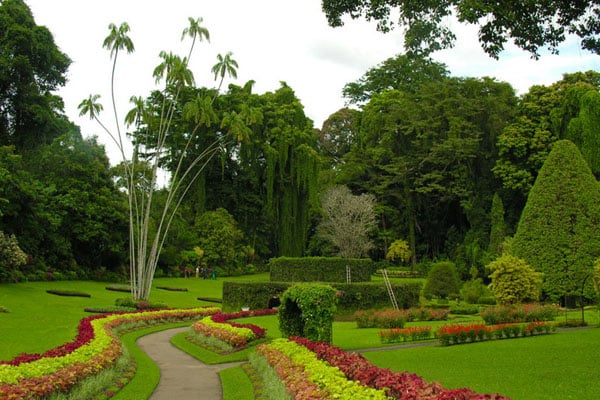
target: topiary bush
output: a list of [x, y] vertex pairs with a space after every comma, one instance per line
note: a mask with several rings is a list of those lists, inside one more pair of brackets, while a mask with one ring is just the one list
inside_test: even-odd
[[428, 277], [423, 291], [424, 298], [431, 299], [434, 297], [445, 299], [452, 295], [458, 295], [461, 283], [454, 263], [449, 261], [442, 261], [434, 264], [429, 272]]
[[279, 326], [282, 333], [285, 337], [300, 336], [315, 341], [331, 342], [333, 321], [336, 312], [337, 292], [333, 287], [327, 285], [311, 284], [301, 284], [292, 286], [284, 292], [281, 298], [281, 305], [279, 309]]
[[[237, 282], [227, 281], [223, 283], [222, 306], [224, 312], [238, 311], [244, 306], [254, 310], [276, 307], [282, 295], [292, 284], [287, 282]], [[390, 299], [385, 286], [383, 282], [365, 282], [352, 284], [334, 283], [329, 284], [338, 291], [338, 301], [337, 306], [338, 314], [351, 314], [360, 309], [382, 308], [391, 307]], [[418, 282], [391, 282], [399, 308], [409, 308], [418, 306], [422, 285]]]
[[282, 257], [274, 258], [269, 261], [271, 281], [278, 282], [347, 282], [347, 266], [349, 266], [351, 271], [351, 282], [369, 282], [376, 269], [376, 265], [371, 259], [358, 259], [334, 257], [304, 257], [300, 258]]

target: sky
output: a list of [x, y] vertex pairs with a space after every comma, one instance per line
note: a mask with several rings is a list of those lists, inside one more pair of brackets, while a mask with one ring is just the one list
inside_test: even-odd
[[[128, 22], [136, 52], [119, 56], [116, 73], [116, 99], [120, 122], [131, 107], [129, 99], [132, 95], [145, 97], [156, 88], [151, 72], [161, 61], [158, 55], [163, 50], [187, 57], [191, 40], [181, 41], [182, 31], [189, 25], [188, 18], [203, 18], [203, 25], [210, 31], [210, 42], [203, 42], [195, 46], [190, 62], [197, 86], [217, 87], [210, 69], [217, 61], [217, 55], [231, 51], [239, 66], [236, 80], [226, 80], [223, 87], [230, 83], [242, 85], [251, 79], [255, 81], [254, 92], [260, 94], [278, 89], [282, 80], [293, 89], [303, 105], [306, 115], [313, 120], [315, 128], [320, 128], [327, 117], [346, 105], [341, 91], [345, 84], [356, 81], [369, 69], [387, 59], [403, 52], [401, 28], [385, 34], [376, 31], [374, 22], [347, 19], [344, 27], [330, 28], [321, 7], [321, 0], [118, 0], [88, 1], [82, 0], [24, 0], [31, 10], [37, 25], [45, 25], [54, 36], [55, 44], [74, 61], [67, 72], [68, 83], [56, 93], [65, 101], [65, 112], [71, 121], [80, 126], [84, 137], [95, 135], [105, 145], [112, 164], [122, 161], [108, 135], [88, 117], [80, 117], [77, 106], [91, 94], [99, 94], [105, 111], [99, 116], [113, 134], [116, 130], [115, 118], [110, 112], [110, 80], [112, 65], [109, 51], [101, 47], [109, 32], [108, 25]], [[519, 94], [526, 93], [531, 85], [548, 85], [561, 79], [564, 73], [592, 70], [600, 71], [600, 57], [580, 49], [577, 38], [571, 38], [561, 47], [559, 55], [544, 54], [539, 61], [532, 60], [529, 54], [509, 45], [497, 61], [485, 55], [477, 40], [477, 29], [448, 20], [458, 37], [456, 47], [435, 54], [433, 59], [446, 64], [452, 76], [467, 77], [491, 77], [510, 83]]]

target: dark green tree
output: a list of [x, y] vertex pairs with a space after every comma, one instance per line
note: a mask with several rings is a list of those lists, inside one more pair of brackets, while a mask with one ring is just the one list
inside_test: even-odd
[[565, 41], [567, 34], [574, 34], [581, 38], [582, 48], [600, 54], [599, 25], [600, 4], [595, 1], [587, 1], [575, 2], [567, 0], [544, 2], [529, 0], [513, 0], [500, 2], [459, 0], [445, 1], [408, 1], [388, 0], [378, 1], [356, 0], [322, 0], [322, 7], [331, 26], [343, 26], [342, 16], [348, 15], [353, 18], [364, 17], [368, 20], [377, 21], [377, 29], [386, 32], [393, 28], [397, 23], [390, 17], [398, 13], [398, 24], [404, 28], [405, 46], [410, 52], [425, 53], [451, 47], [456, 39], [448, 20], [451, 15], [455, 15], [461, 23], [479, 26], [479, 40], [484, 51], [492, 57], [497, 58], [507, 42], [511, 40], [519, 47], [537, 57], [541, 48], [548, 47], [550, 51], [556, 53], [558, 45]]
[[506, 236], [506, 225], [504, 217], [504, 207], [501, 199], [498, 193], [495, 193], [492, 200], [492, 205], [490, 213], [490, 234], [489, 238], [488, 251], [492, 257], [499, 256], [502, 252], [502, 244]]
[[600, 186], [576, 146], [568, 140], [555, 141], [552, 149], [540, 171], [526, 203], [510, 250], [511, 254], [522, 258], [537, 271], [544, 273], [543, 291], [551, 301], [559, 301], [563, 296], [579, 294], [586, 281], [591, 286], [592, 280], [588, 279], [592, 274], [594, 261], [600, 256], [600, 238], [597, 233], [600, 222]]
[[456, 269], [455, 264], [449, 261], [442, 261], [434, 264], [429, 272], [423, 291], [423, 295], [428, 299], [435, 297], [445, 299], [452, 295], [458, 295], [461, 287], [461, 282]]
[[387, 90], [394, 89], [405, 92], [414, 93], [422, 84], [434, 81], [439, 81], [449, 76], [449, 73], [445, 65], [434, 61], [428, 57], [401, 55], [397, 55], [387, 59], [378, 65], [368, 70], [358, 81], [346, 84], [343, 89], [343, 95], [350, 103], [361, 104], [368, 102], [373, 95]]
[[66, 84], [66, 72], [71, 62], [68, 56], [61, 52], [54, 42], [53, 36], [46, 27], [36, 25], [29, 7], [21, 0], [3, 0], [0, 4], [0, 79], [0, 145], [15, 145], [19, 152], [49, 143], [68, 128], [68, 123], [63, 115], [63, 99], [51, 93]]

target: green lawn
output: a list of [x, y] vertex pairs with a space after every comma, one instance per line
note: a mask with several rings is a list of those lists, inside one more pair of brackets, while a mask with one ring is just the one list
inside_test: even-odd
[[[40, 353], [73, 340], [77, 334], [77, 325], [82, 318], [91, 315], [83, 310], [87, 307], [106, 307], [113, 306], [117, 298], [129, 297], [127, 293], [106, 290], [107, 283], [84, 281], [61, 281], [59, 282], [32, 282], [13, 284], [0, 284], [0, 305], [6, 307], [10, 312], [0, 314], [0, 360], [8, 360], [21, 353]], [[207, 280], [192, 278], [156, 278], [154, 283], [150, 301], [163, 302], [172, 307], [196, 307], [204, 305], [219, 305], [214, 303], [199, 301], [197, 297], [221, 298], [223, 279]], [[46, 293], [47, 289], [89, 293], [91, 298], [59, 296]], [[268, 280], [268, 273], [226, 279], [237, 280]], [[157, 286], [188, 288], [187, 292], [160, 290]]]
[[594, 328], [526, 338], [493, 341], [445, 347], [433, 346], [367, 353], [363, 354], [378, 366], [398, 371], [407, 371], [418, 374], [428, 381], [437, 381], [447, 388], [469, 387], [476, 391], [485, 393], [496, 392], [510, 397], [514, 400], [592, 399], [597, 398], [600, 391], [597, 364], [600, 357], [600, 329]]

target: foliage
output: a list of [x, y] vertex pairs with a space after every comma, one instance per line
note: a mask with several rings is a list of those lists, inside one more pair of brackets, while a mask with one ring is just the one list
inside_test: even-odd
[[71, 61], [68, 56], [60, 51], [51, 33], [46, 27], [36, 25], [30, 9], [23, 0], [11, 0], [0, 3], [0, 29], [3, 33], [0, 44], [0, 107], [3, 111], [0, 117], [0, 146], [14, 145], [19, 152], [36, 148], [48, 144], [60, 134], [72, 126], [63, 115], [63, 101], [52, 93], [64, 86], [67, 80], [66, 73]]
[[517, 305], [499, 306], [486, 307], [480, 314], [481, 318], [485, 321], [486, 324], [491, 325], [506, 323], [532, 322], [541, 321], [553, 321], [559, 314], [559, 308], [555, 305], [529, 304], [521, 304]]
[[351, 282], [366, 282], [370, 281], [374, 266], [373, 262], [369, 259], [330, 257], [304, 257], [300, 258], [282, 257], [269, 259], [271, 281], [280, 282], [347, 282], [347, 268], [350, 268]]
[[449, 73], [445, 65], [434, 61], [430, 58], [426, 57], [413, 57], [406, 55], [400, 54], [387, 59], [375, 67], [370, 68], [358, 81], [346, 84], [343, 89], [343, 95], [350, 103], [361, 104], [368, 102], [374, 94], [381, 93], [387, 90], [393, 89], [405, 92], [415, 92], [420, 86], [433, 81], [438, 81], [448, 77]]
[[281, 339], [276, 339], [271, 343], [258, 346], [257, 353], [262, 355], [285, 383], [287, 390], [296, 398], [325, 399], [329, 398], [344, 399], [348, 400], [357, 398], [366, 399], [387, 399], [383, 390], [376, 390], [360, 384], [356, 381], [350, 380], [337, 368], [324, 361], [320, 360], [311, 350], [291, 340]]
[[375, 228], [377, 222], [375, 212], [376, 201], [374, 196], [370, 194], [353, 195], [349, 188], [342, 186], [333, 186], [325, 191], [322, 197], [321, 204], [323, 211], [323, 217], [317, 229], [317, 235], [324, 240], [330, 242], [336, 250], [338, 256], [344, 258], [359, 258], [367, 256], [368, 251], [374, 246], [368, 235]]
[[600, 254], [600, 239], [597, 234], [598, 222], [600, 218], [600, 184], [595, 178], [575, 145], [566, 139], [555, 143], [538, 175], [522, 214], [512, 245], [511, 253], [523, 259], [536, 270], [544, 274], [543, 292], [551, 300], [556, 302], [565, 295], [584, 294], [589, 297], [593, 296], [590, 292], [592, 270], [594, 261]]
[[389, 247], [386, 255], [386, 259], [393, 260], [397, 260], [401, 264], [410, 260], [411, 254], [409, 244], [404, 240], [398, 239], [391, 243]]
[[202, 264], [212, 268], [219, 268], [220, 275], [228, 275], [244, 262], [242, 254], [243, 234], [237, 227], [236, 222], [231, 214], [226, 210], [221, 207], [216, 210], [206, 212], [196, 219], [195, 224], [198, 234], [200, 247], [204, 253], [201, 259]]
[[410, 54], [427, 54], [431, 52], [452, 47], [456, 39], [449, 18], [454, 14], [461, 23], [479, 26], [478, 37], [483, 50], [492, 57], [498, 58], [506, 43], [510, 40], [537, 59], [540, 55], [540, 49], [547, 46], [552, 53], [558, 53], [558, 45], [565, 41], [568, 33], [577, 35], [581, 40], [581, 47], [594, 53], [600, 53], [598, 18], [599, 9], [597, 2], [584, 2], [575, 4], [566, 0], [556, 1], [542, 5], [534, 1], [523, 1], [511, 3], [510, 7], [502, 3], [473, 2], [464, 0], [420, 2], [386, 0], [377, 2], [328, 0], [323, 0], [323, 10], [331, 27], [343, 26], [343, 16], [348, 15], [354, 19], [364, 16], [368, 20], [376, 21], [378, 30], [387, 32], [395, 26], [393, 15], [404, 30], [404, 46]]
[[330, 342], [332, 339], [332, 326], [335, 313], [337, 300], [336, 295], [337, 291], [332, 286], [312, 284], [301, 284], [292, 286], [284, 292], [281, 298], [281, 306], [279, 310], [279, 315], [280, 329], [283, 335], [288, 336], [302, 336], [315, 340]]
[[490, 214], [491, 225], [489, 239], [488, 250], [491, 256], [499, 256], [502, 252], [502, 244], [504, 241], [506, 234], [506, 225], [504, 215], [504, 208], [502, 200], [498, 193], [495, 193], [492, 199], [492, 204]]
[[445, 325], [439, 329], [436, 335], [443, 346], [487, 340], [531, 336], [535, 334], [548, 334], [556, 329], [555, 323], [537, 321], [524, 324], [503, 324], [490, 326], [481, 324], [465, 325], [460, 324], [454, 325]]
[[360, 310], [354, 313], [354, 318], [358, 328], [404, 328], [405, 322], [424, 321], [439, 321], [448, 319], [448, 310], [437, 310], [425, 307], [413, 308], [398, 310], [391, 309], [385, 310]]
[[402, 328], [394, 328], [386, 330], [380, 331], [379, 334], [381, 342], [385, 344], [388, 343], [393, 343], [413, 341], [424, 340], [430, 339], [432, 336], [432, 328], [428, 326], [416, 326], [418, 327]]
[[478, 304], [480, 299], [484, 297], [494, 296], [493, 295], [489, 288], [483, 284], [482, 278], [477, 278], [463, 283], [460, 292], [460, 297], [468, 303], [474, 304]]
[[455, 264], [449, 261], [442, 261], [434, 264], [429, 272], [427, 280], [423, 289], [423, 295], [428, 299], [435, 297], [437, 297], [445, 299], [452, 295], [458, 295], [460, 287], [460, 280], [456, 271]]
[[594, 173], [599, 174], [600, 170], [594, 160], [599, 148], [593, 136], [589, 135], [589, 127], [599, 110], [598, 106], [595, 102], [585, 99], [589, 96], [594, 97], [600, 87], [600, 73], [593, 71], [563, 74], [563, 79], [548, 86], [533, 86], [522, 98], [517, 108], [517, 118], [504, 128], [498, 139], [498, 156], [493, 170], [495, 175], [502, 181], [502, 187], [511, 193], [512, 201], [524, 202], [543, 164], [556, 141], [566, 139], [573, 141], [578, 147]]
[[[223, 310], [228, 311], [238, 310], [242, 307], [248, 307], [252, 309], [261, 309], [275, 306], [280, 303], [282, 294], [292, 285], [291, 283], [271, 282], [245, 282], [225, 281], [223, 285]], [[390, 302], [386, 287], [382, 282], [372, 283], [354, 283], [350, 284], [334, 283], [329, 284], [338, 291], [338, 301], [337, 308], [339, 312], [352, 313], [360, 309], [389, 307]], [[422, 285], [415, 282], [391, 282], [398, 303], [401, 308], [409, 308], [419, 305], [419, 297]]]
[[540, 292], [543, 279], [543, 274], [537, 272], [533, 269], [522, 259], [506, 253], [486, 266], [490, 273], [491, 282], [490, 287], [499, 304], [511, 304], [529, 301], [537, 301], [540, 296]]
[[594, 273], [593, 278], [595, 286], [597, 293], [599, 293], [600, 295], [600, 258], [599, 258], [595, 260], [594, 269]]
[[13, 235], [6, 235], [4, 232], [0, 231], [0, 265], [3, 267], [0, 270], [0, 281], [11, 281], [18, 282], [18, 268], [27, 262], [27, 256], [21, 249], [15, 236]]
[[315, 342], [302, 338], [293, 338], [296, 342], [314, 352], [318, 359], [326, 361], [343, 372], [347, 379], [359, 382], [362, 385], [381, 390], [385, 390], [386, 395], [394, 399], [423, 399], [421, 400], [452, 398], [468, 400], [481, 398], [482, 395], [491, 400], [501, 400], [506, 398], [496, 394], [488, 395], [477, 394], [469, 389], [443, 389], [439, 383], [427, 383], [418, 375], [405, 372], [393, 372], [389, 369], [378, 368], [360, 354], [346, 352], [337, 347], [321, 342]]

